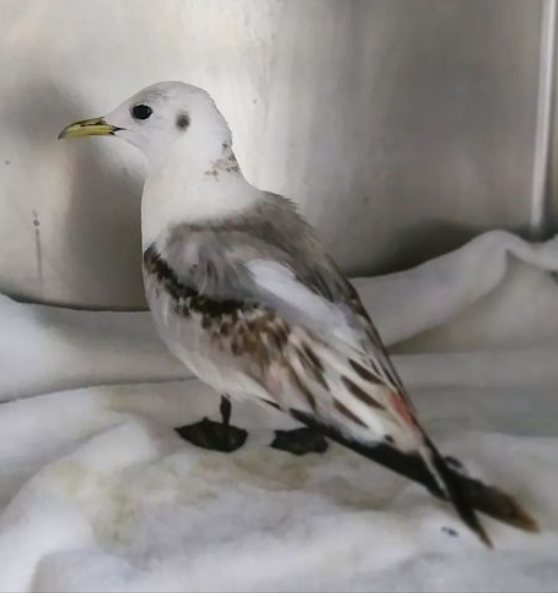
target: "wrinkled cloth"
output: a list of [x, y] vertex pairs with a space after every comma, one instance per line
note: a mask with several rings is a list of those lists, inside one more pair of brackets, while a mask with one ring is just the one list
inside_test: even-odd
[[208, 417], [218, 421], [219, 398], [170, 355], [157, 336], [148, 313], [89, 312], [22, 304], [0, 297], [0, 591], [553, 591], [558, 584], [558, 329], [558, 239], [533, 246], [507, 232], [484, 233], [460, 249], [405, 272], [354, 282], [388, 346], [427, 429], [442, 451], [459, 457], [471, 472], [515, 495], [540, 522], [543, 533], [532, 536], [488, 519], [483, 519], [497, 549], [489, 553], [447, 507], [418, 486], [336, 445], [325, 453], [296, 456], [269, 448], [274, 430], [297, 427], [287, 417], [249, 402], [233, 403], [233, 423], [250, 431], [246, 445], [231, 455], [205, 451], [183, 441], [173, 428]]

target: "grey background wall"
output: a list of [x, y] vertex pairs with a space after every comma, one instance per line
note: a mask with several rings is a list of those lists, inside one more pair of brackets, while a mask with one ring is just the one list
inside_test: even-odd
[[143, 306], [140, 270], [139, 206], [143, 162], [133, 149], [112, 139], [56, 143], [57, 132], [71, 120], [103, 114], [137, 89], [158, 80], [181, 79], [207, 88], [231, 123], [237, 155], [248, 178], [259, 186], [293, 197], [319, 230], [328, 248], [349, 274], [385, 272], [408, 266], [457, 246], [479, 231], [499, 226], [527, 234], [536, 217], [536, 164], [545, 161], [544, 125], [541, 138], [541, 95], [550, 91], [541, 84], [541, 62], [548, 47], [549, 0], [178, 0], [0, 0], [0, 290], [22, 298], [72, 305], [125, 308]]

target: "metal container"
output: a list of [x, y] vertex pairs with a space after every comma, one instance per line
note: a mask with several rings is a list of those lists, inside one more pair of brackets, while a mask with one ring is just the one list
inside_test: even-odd
[[482, 230], [498, 227], [524, 232], [547, 225], [547, 161], [551, 112], [554, 0], [179, 0], [0, 0], [0, 291], [30, 300], [90, 307], [125, 308], [144, 306], [140, 269], [139, 203], [142, 185], [142, 160], [133, 148], [112, 139], [59, 143], [55, 135], [70, 121], [107, 112], [131, 93], [158, 80], [180, 79], [206, 88], [214, 97], [233, 129], [236, 152], [247, 178], [258, 186], [293, 197], [320, 233], [330, 251], [349, 274], [371, 274], [405, 267], [457, 246]]

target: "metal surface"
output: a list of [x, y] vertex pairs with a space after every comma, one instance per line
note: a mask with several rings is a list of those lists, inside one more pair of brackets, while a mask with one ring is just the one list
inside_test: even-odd
[[232, 126], [238, 158], [248, 178], [259, 186], [294, 197], [320, 231], [329, 249], [349, 273], [370, 273], [408, 266], [458, 245], [478, 231], [494, 227], [527, 230], [532, 220], [540, 61], [542, 0], [126, 0], [0, 0], [0, 290], [30, 299], [78, 305], [122, 307], [142, 306], [143, 298], [139, 268], [139, 198], [141, 191], [141, 160], [132, 148], [111, 139], [59, 143], [55, 135], [72, 120], [102, 114], [139, 88], [158, 80], [181, 79], [209, 89]]
[[[545, 212], [542, 218], [545, 220], [544, 233], [546, 237], [553, 236], [558, 228], [558, 123], [557, 119], [558, 109], [558, 95], [556, 88], [558, 77], [558, 44], [556, 38], [557, 16], [555, 13], [554, 18], [554, 23], [550, 22], [546, 23], [547, 28], [554, 24], [554, 45], [552, 55], [546, 58], [552, 69], [552, 73], [547, 77], [551, 79], [550, 89], [546, 97], [550, 104], [549, 124], [550, 134], [549, 144], [547, 156], [547, 170], [545, 173]], [[556, 2], [556, 0], [547, 0], [547, 2]]]
[[531, 216], [531, 235], [533, 239], [544, 239], [550, 231], [551, 227], [550, 213], [551, 201], [550, 173], [551, 141], [554, 112], [553, 108], [555, 87], [556, 15], [556, 0], [545, 0], [543, 7], [541, 18], [539, 81], [537, 125], [535, 135], [534, 162], [531, 203], [532, 207]]

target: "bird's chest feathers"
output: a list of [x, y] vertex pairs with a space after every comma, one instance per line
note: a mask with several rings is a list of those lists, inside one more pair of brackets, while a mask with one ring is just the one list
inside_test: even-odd
[[145, 251], [143, 257], [143, 270], [146, 295], [157, 329], [173, 353], [184, 359], [188, 359], [188, 364], [192, 366], [190, 360], [192, 353], [199, 349], [202, 343], [213, 314], [210, 303], [194, 289], [185, 284], [177, 273], [160, 254], [155, 244]]
[[142, 225], [142, 242], [144, 250], [171, 229], [182, 224], [197, 224], [225, 219], [254, 203], [260, 194], [236, 172], [220, 168], [216, 169], [215, 164], [211, 163], [203, 167], [187, 167], [171, 169], [166, 167], [149, 174], [146, 180], [142, 197], [141, 221]]
[[181, 184], [163, 177], [159, 177], [153, 181], [147, 180], [142, 199], [141, 221], [142, 229], [142, 240], [144, 249], [163, 236], [169, 230], [178, 225], [199, 220], [204, 214], [208, 215], [217, 210], [222, 203], [222, 199], [214, 187], [215, 181], [202, 181]]
[[233, 361], [241, 347], [241, 340], [236, 340], [233, 331], [241, 316], [242, 305], [232, 300], [216, 300], [204, 295], [193, 288], [176, 273], [153, 245], [144, 252], [143, 265], [146, 294], [157, 330], [171, 351], [191, 369], [200, 378], [223, 391], [230, 391], [236, 378], [238, 387], [246, 390], [246, 381], [243, 374], [237, 372]]

